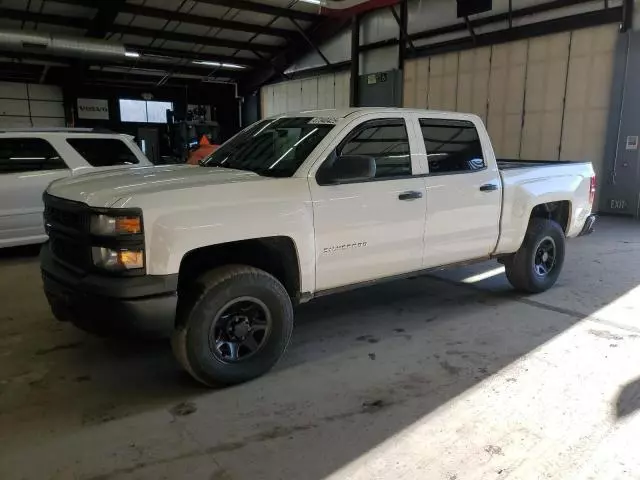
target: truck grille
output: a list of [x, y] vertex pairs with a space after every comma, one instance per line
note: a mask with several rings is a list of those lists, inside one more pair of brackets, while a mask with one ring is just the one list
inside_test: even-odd
[[86, 232], [88, 223], [86, 214], [76, 211], [66, 211], [54, 206], [48, 205], [45, 208], [45, 220], [51, 229], [56, 227], [81, 232]]
[[56, 259], [70, 266], [84, 270], [90, 268], [90, 258], [87, 256], [90, 251], [87, 246], [75, 243], [65, 239], [51, 238], [50, 241], [50, 248], [53, 255]]
[[45, 194], [43, 198], [45, 206], [44, 211], [45, 226], [50, 239], [49, 247], [54, 258], [58, 261], [70, 267], [81, 270], [88, 270], [91, 266], [91, 260], [90, 255], [91, 249], [88, 235], [89, 229], [89, 209], [86, 205], [79, 202], [74, 202], [62, 199]]

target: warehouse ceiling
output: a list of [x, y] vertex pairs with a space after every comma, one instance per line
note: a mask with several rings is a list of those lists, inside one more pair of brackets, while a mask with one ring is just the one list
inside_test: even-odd
[[[160, 86], [208, 81], [249, 81], [280, 75], [288, 62], [315, 48], [318, 43], [334, 34], [350, 20], [344, 18], [338, 20], [320, 15], [319, 6], [306, 0], [0, 0], [0, 80], [45, 81], [80, 81], [94, 83], [136, 83]], [[122, 46], [121, 54], [100, 52], [104, 42]], [[74, 41], [70, 49], [65, 42], [70, 36]], [[41, 38], [30, 38], [25, 35], [34, 32]]]

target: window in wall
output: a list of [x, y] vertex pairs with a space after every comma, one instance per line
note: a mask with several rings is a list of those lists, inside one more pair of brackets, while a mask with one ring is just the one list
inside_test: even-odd
[[366, 122], [359, 126], [343, 145], [338, 153], [342, 155], [360, 155], [374, 157], [376, 164], [376, 178], [394, 177], [412, 175], [411, 158], [409, 144], [405, 122], [403, 119], [386, 119]]
[[120, 103], [120, 114], [122, 122], [135, 122], [146, 123], [147, 119], [146, 106], [146, 101], [136, 100], [125, 100], [121, 99], [119, 103]]
[[105, 138], [70, 138], [66, 140], [92, 167], [100, 167], [137, 164], [139, 163], [137, 158], [128, 146], [120, 140]]
[[171, 102], [151, 101], [146, 102], [147, 106], [147, 119], [148, 123], [162, 123], [166, 124], [167, 122], [166, 114], [167, 110], [172, 110], [173, 106]]
[[481, 170], [486, 166], [483, 156], [482, 148], [475, 125], [468, 121], [433, 119], [420, 119], [420, 125], [425, 143], [430, 173], [451, 173]]
[[51, 144], [45, 140], [36, 138], [4, 138], [0, 140], [0, 174], [16, 173], [36, 171], [65, 169], [67, 166]]
[[121, 122], [154, 123], [166, 123], [166, 111], [174, 109], [172, 102], [151, 101], [137, 100], [119, 99]]

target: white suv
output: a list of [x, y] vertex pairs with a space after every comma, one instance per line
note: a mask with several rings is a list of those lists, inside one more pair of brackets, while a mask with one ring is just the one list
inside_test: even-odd
[[130, 136], [110, 133], [96, 133], [91, 129], [50, 129], [42, 130], [0, 130], [0, 248], [44, 242], [47, 238], [43, 223], [43, 211], [42, 194], [53, 180], [91, 172], [115, 169], [125, 166], [150, 166], [151, 164]]

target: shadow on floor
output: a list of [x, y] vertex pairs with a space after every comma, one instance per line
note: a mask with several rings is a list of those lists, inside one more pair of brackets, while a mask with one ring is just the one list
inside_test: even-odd
[[616, 414], [619, 419], [621, 419], [629, 416], [640, 410], [640, 378], [639, 378], [625, 385], [621, 390], [617, 398], [616, 407]]
[[21, 260], [30, 259], [38, 257], [42, 244], [37, 244], [35, 245], [29, 245], [5, 248], [0, 248], [0, 260], [4, 265], [7, 261], [14, 260]]

